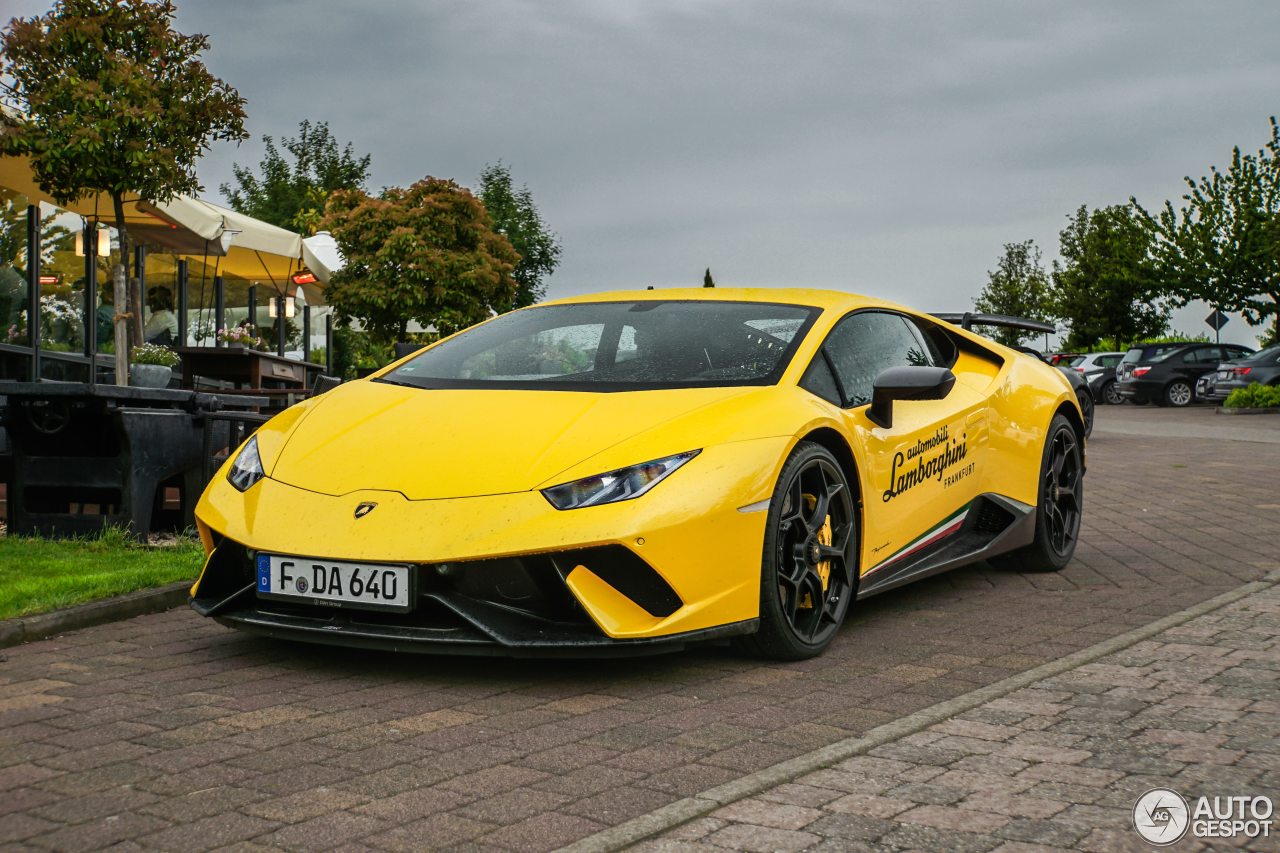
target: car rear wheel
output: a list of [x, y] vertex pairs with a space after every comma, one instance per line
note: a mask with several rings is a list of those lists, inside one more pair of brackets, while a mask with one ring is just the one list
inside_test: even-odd
[[1186, 382], [1179, 380], [1171, 383], [1166, 387], [1164, 395], [1164, 401], [1166, 405], [1177, 407], [1184, 407], [1190, 404], [1194, 398], [1194, 394], [1191, 386]]
[[1084, 435], [1086, 438], [1091, 435], [1094, 423], [1095, 410], [1096, 406], [1092, 395], [1086, 389], [1082, 388], [1077, 391], [1077, 400], [1082, 412], [1084, 424]]
[[1084, 466], [1080, 443], [1074, 428], [1064, 416], [1058, 414], [1052, 421], [1043, 451], [1039, 496], [1036, 518], [1035, 537], [1031, 543], [1018, 550], [991, 558], [990, 562], [999, 568], [1027, 572], [1060, 571], [1070, 560], [1077, 544], [1083, 507], [1083, 482]]
[[819, 655], [833, 640], [856, 593], [858, 528], [855, 500], [846, 478], [832, 454], [818, 444], [802, 441], [785, 463], [770, 501], [762, 560], [761, 581], [760, 626], [756, 634], [742, 639], [742, 646], [757, 656], [780, 660], [799, 660]]
[[1119, 405], [1124, 402], [1124, 398], [1119, 394], [1116, 381], [1110, 380], [1103, 385], [1101, 391], [1101, 395], [1106, 404], [1111, 405]]

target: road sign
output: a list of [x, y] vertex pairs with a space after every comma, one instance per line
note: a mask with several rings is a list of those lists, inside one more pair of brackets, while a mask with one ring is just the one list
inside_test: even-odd
[[1229, 321], [1229, 316], [1219, 310], [1214, 310], [1205, 320], [1206, 324], [1217, 331], [1220, 331]]

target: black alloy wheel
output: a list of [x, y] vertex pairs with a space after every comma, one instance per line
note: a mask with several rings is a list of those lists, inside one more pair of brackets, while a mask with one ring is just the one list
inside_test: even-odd
[[1083, 509], [1083, 485], [1084, 463], [1080, 440], [1075, 429], [1065, 417], [1057, 414], [1051, 424], [1044, 446], [1034, 540], [1029, 545], [988, 560], [998, 568], [1029, 572], [1057, 571], [1065, 567], [1072, 557], [1078, 540]]
[[756, 655], [781, 660], [798, 660], [818, 655], [832, 642], [856, 594], [858, 525], [854, 495], [836, 459], [822, 446], [802, 441], [784, 466], [770, 502], [762, 561], [760, 627], [757, 634], [744, 638], [744, 645]]
[[1164, 397], [1164, 404], [1175, 407], [1184, 407], [1190, 404], [1194, 399], [1194, 392], [1191, 386], [1187, 382], [1180, 380], [1176, 380], [1166, 387]]
[[1083, 464], [1074, 430], [1067, 427], [1056, 430], [1052, 438], [1047, 469], [1043, 475], [1040, 510], [1045, 513], [1047, 520], [1048, 544], [1058, 556], [1069, 559], [1074, 550], [1079, 531], [1083, 501]]
[[1077, 400], [1082, 412], [1084, 427], [1084, 435], [1086, 438], [1090, 435], [1093, 429], [1096, 405], [1092, 395], [1086, 388], [1082, 388], [1077, 391]]
[[1116, 381], [1114, 380], [1108, 380], [1103, 386], [1101, 390], [1102, 397], [1106, 404], [1111, 405], [1119, 405], [1124, 402], [1124, 398], [1119, 394]]

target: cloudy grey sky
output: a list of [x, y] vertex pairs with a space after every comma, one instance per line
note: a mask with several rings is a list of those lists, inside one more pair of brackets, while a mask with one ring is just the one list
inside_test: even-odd
[[[967, 309], [1006, 242], [1033, 238], [1051, 261], [1067, 214], [1078, 206], [1124, 202], [1131, 194], [1150, 205], [1182, 193], [1181, 177], [1227, 161], [1233, 144], [1255, 150], [1268, 135], [1267, 116], [1280, 111], [1280, 4], [1269, 1], [1131, 0], [911, 2], [692, 0], [179, 0], [179, 29], [210, 34], [209, 66], [247, 96], [252, 142], [215, 148], [200, 168], [207, 195], [216, 201], [233, 162], [257, 164], [263, 134], [292, 134], [300, 119], [327, 120], [338, 137], [373, 155], [373, 186], [405, 184], [428, 174], [472, 184], [484, 163], [503, 159], [527, 185], [564, 244], [563, 264], [549, 284], [552, 296], [635, 286], [698, 283], [707, 265], [721, 284], [818, 286], [885, 296], [928, 309]], [[0, 0], [17, 15], [43, 12], [49, 0]], [[1203, 308], [1179, 315], [1177, 327], [1201, 332]], [[1237, 340], [1253, 341], [1238, 318], [1228, 328]]]

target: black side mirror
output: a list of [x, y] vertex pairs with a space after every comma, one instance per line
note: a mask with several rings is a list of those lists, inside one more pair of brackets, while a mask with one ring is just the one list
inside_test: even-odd
[[919, 366], [890, 367], [882, 372], [874, 379], [872, 402], [867, 414], [870, 421], [886, 429], [892, 427], [892, 406], [894, 400], [937, 400], [946, 398], [957, 379], [950, 369], [938, 367]]

